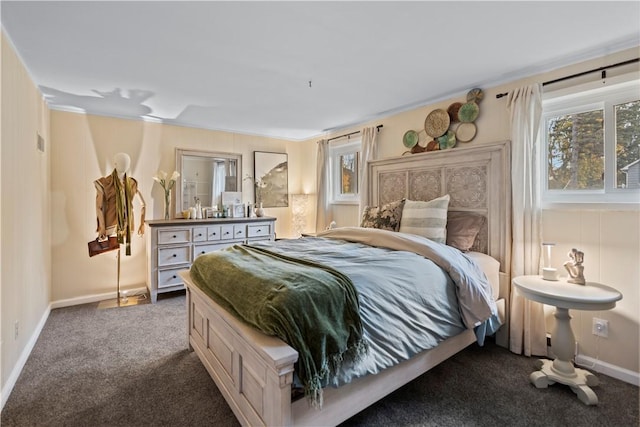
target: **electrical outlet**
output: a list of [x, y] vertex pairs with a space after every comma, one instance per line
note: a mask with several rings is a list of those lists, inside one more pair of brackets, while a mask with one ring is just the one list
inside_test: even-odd
[[601, 319], [593, 317], [593, 321], [592, 328], [592, 332], [594, 335], [606, 338], [608, 337], [609, 324], [608, 320]]

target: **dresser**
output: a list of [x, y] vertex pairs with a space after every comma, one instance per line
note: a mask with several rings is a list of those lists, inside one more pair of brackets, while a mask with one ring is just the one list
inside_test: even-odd
[[147, 284], [151, 297], [152, 304], [156, 302], [159, 293], [185, 289], [178, 272], [190, 268], [192, 262], [200, 255], [236, 244], [275, 239], [275, 217], [261, 217], [259, 218], [224, 218], [192, 220], [186, 219], [160, 220], [150, 220], [146, 222], [150, 230], [147, 240]]

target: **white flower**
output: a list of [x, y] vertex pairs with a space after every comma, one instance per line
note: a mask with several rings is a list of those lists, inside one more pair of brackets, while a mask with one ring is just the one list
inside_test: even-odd
[[167, 173], [161, 170], [159, 170], [153, 177], [154, 181], [158, 182], [162, 187], [165, 191], [165, 193], [172, 189], [180, 175], [177, 171], [173, 172], [168, 182], [167, 181]]

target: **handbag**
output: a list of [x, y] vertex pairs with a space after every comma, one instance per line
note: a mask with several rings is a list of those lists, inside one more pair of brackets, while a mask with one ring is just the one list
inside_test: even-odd
[[120, 246], [117, 240], [117, 236], [109, 236], [107, 240], [99, 241], [99, 237], [94, 240], [88, 242], [88, 251], [90, 257], [106, 252], [114, 250], [119, 249]]

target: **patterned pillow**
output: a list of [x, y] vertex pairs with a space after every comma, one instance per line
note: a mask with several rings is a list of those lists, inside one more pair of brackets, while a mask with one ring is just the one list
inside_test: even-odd
[[401, 222], [399, 232], [419, 235], [440, 243], [446, 243], [446, 230], [448, 206], [450, 197], [448, 194], [427, 202], [423, 201], [418, 201], [406, 200], [403, 209]]
[[361, 222], [361, 227], [382, 229], [392, 231], [399, 231], [405, 198], [400, 200], [388, 203], [379, 207], [365, 207]]
[[480, 214], [471, 212], [455, 211], [449, 211], [448, 213], [446, 229], [447, 227], [446, 241], [447, 245], [455, 247], [464, 252], [469, 251], [473, 245], [477, 236], [486, 220], [484, 216]]

